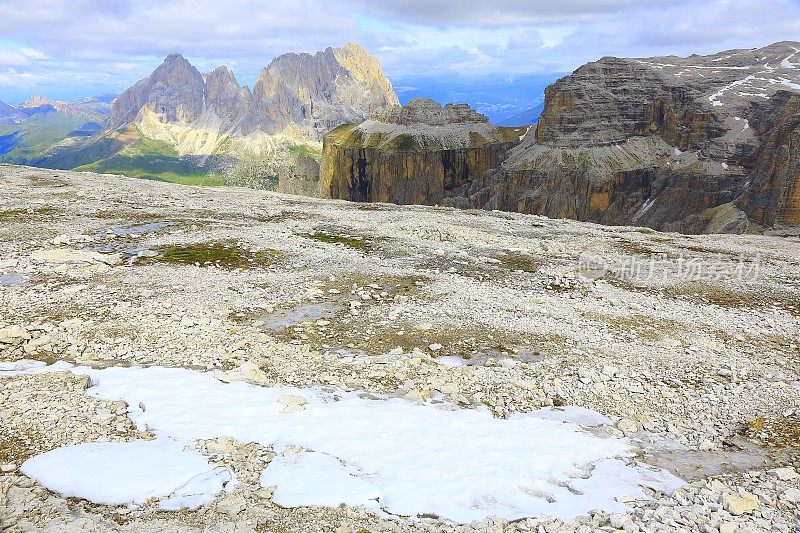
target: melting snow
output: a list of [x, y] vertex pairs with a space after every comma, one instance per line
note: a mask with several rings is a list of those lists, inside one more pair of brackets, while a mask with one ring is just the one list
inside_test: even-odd
[[722, 97], [725, 92], [733, 88], [744, 84], [755, 79], [755, 76], [751, 75], [741, 80], [735, 81], [719, 90], [713, 94], [708, 98], [713, 106], [723, 106], [722, 102], [717, 99]]
[[777, 81], [786, 86], [796, 90], [800, 90], [800, 84], [794, 82], [785, 78], [779, 78]]
[[[496, 515], [510, 520], [547, 514], [570, 518], [598, 508], [611, 512], [624, 512], [626, 507], [614, 499], [623, 495], [647, 500], [642, 485], [669, 493], [684, 483], [666, 471], [631, 462], [635, 453], [630, 440], [591, 433], [588, 428], [607, 421], [601, 415], [584, 409], [515, 413], [508, 419], [494, 419], [487, 409], [458, 409], [449, 404], [418, 404], [399, 398], [369, 399], [335, 389], [272, 387], [257, 387], [240, 382], [222, 383], [210, 373], [160, 367], [91, 369], [84, 367], [72, 368], [62, 363], [49, 367], [0, 364], [0, 376], [65, 369], [90, 376], [95, 385], [86, 392], [96, 398], [127, 401], [130, 417], [140, 429], [149, 428], [158, 440], [120, 445], [97, 444], [63, 448], [30, 459], [23, 469], [57, 492], [75, 494], [100, 503], [136, 502], [148, 495], [173, 495], [162, 506], [199, 505], [220, 489], [226, 478], [213, 472], [201, 456], [180, 450], [197, 439], [227, 436], [272, 447], [279, 453], [262, 474], [263, 485], [277, 485], [275, 501], [283, 505], [362, 505], [374, 511], [413, 517], [426, 512], [461, 523]], [[182, 492], [177, 486], [195, 486], [200, 488]], [[298, 399], [287, 410], [286, 397]], [[123, 476], [109, 476], [126, 468]]]
[[27, 460], [21, 467], [22, 472], [63, 497], [78, 497], [97, 503], [110, 505], [140, 504], [152, 497], [161, 498], [160, 507], [169, 511], [186, 507], [194, 509], [213, 500], [216, 495], [224, 489], [233, 489], [233, 473], [229, 469], [209, 465], [205, 457], [194, 451], [183, 451], [183, 445], [167, 439], [115, 443], [90, 443], [58, 448]]
[[781, 61], [780, 65], [784, 68], [791, 69], [796, 69], [796, 64], [790, 62], [790, 61], [800, 50], [795, 49], [795, 52], [790, 55]]

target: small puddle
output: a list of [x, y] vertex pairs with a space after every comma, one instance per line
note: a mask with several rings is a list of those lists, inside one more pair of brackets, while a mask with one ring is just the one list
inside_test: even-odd
[[17, 273], [9, 273], [7, 274], [0, 274], [0, 286], [14, 287], [23, 285], [27, 283], [28, 279], [25, 275]]
[[256, 317], [256, 321], [261, 323], [261, 328], [267, 331], [274, 332], [278, 332], [283, 331], [286, 327], [305, 322], [313, 322], [322, 319], [330, 319], [335, 317], [344, 307], [339, 303], [334, 301], [324, 301], [326, 302], [304, 304], [288, 309], [277, 309], [271, 312]]
[[745, 471], [764, 467], [773, 463], [766, 450], [753, 443], [737, 437], [730, 447], [723, 449], [705, 450], [688, 450], [682, 447], [658, 447], [650, 454], [646, 454], [646, 462], [654, 466], [663, 468], [688, 481], [692, 481], [708, 477]]
[[[97, 233], [95, 237], [102, 238], [106, 238], [111, 236], [124, 237], [138, 237], [150, 233], [156, 232], [162, 229], [176, 225], [175, 222], [160, 221], [156, 222], [122, 225], [109, 228], [108, 230]], [[106, 254], [120, 254], [123, 260], [127, 260], [138, 255], [141, 251], [148, 251], [151, 249], [145, 246], [132, 246], [123, 242], [118, 242], [111, 238], [111, 241], [94, 247], [93, 251]]]

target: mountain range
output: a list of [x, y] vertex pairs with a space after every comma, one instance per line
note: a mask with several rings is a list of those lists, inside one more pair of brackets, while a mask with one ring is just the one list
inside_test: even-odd
[[[526, 124], [508, 124], [509, 120], [518, 123], [522, 114], [527, 124], [536, 122], [527, 122], [533, 117], [538, 116], [534, 109], [544, 102], [544, 89], [566, 73], [548, 73], [512, 76], [500, 74], [472, 75], [418, 75], [397, 77], [392, 80], [400, 101], [403, 105], [416, 98], [426, 98], [431, 99], [442, 105], [449, 103], [467, 103], [474, 109], [487, 117], [491, 123], [501, 125], [517, 126]], [[534, 113], [529, 112], [533, 107]]]
[[16, 106], [10, 106], [0, 101], [0, 160], [30, 164], [34, 164], [41, 159], [43, 155], [55, 150], [62, 150], [69, 146], [78, 146], [87, 137], [99, 132], [105, 123], [114, 96], [104, 95], [84, 99], [74, 102], [67, 102], [52, 100], [39, 96], [32, 96], [26, 101]]
[[[705, 56], [638, 58], [603, 57], [546, 86], [541, 105], [535, 92], [546, 77], [534, 76], [513, 80], [490, 79], [487, 86], [527, 88], [533, 93], [527, 99], [499, 91], [495, 101], [515, 102], [496, 106], [440, 104], [462, 93], [468, 81], [458, 80], [449, 88], [424, 77], [403, 80], [400, 100], [376, 59], [356, 43], [311, 54], [291, 53], [277, 57], [262, 71], [252, 89], [241, 85], [226, 66], [203, 74], [179, 54], [169, 55], [154, 72], [119, 95], [64, 103], [35, 96], [18, 106], [0, 105], [0, 156], [2, 160], [54, 168], [72, 168], [184, 183], [238, 185], [351, 200], [433, 204], [512, 211], [610, 224], [631, 224], [678, 232], [746, 232], [800, 221], [800, 42], [783, 42], [760, 48], [732, 50]], [[434, 98], [407, 98], [426, 87]]]
[[605, 57], [585, 65], [548, 87], [539, 122], [508, 143], [508, 137], [496, 140], [475, 128], [475, 120], [452, 120], [442, 126], [435, 112], [414, 113], [420, 102], [407, 103], [418, 122], [398, 133], [396, 120], [375, 115], [363, 123], [342, 126], [325, 137], [322, 187], [333, 197], [353, 200], [436, 204], [512, 211], [610, 224], [633, 224], [677, 232], [746, 232], [769, 226], [800, 223], [800, 42], [780, 42], [763, 48], [726, 51], [707, 56], [640, 58]]
[[[172, 54], [149, 76], [141, 80], [114, 99], [101, 118], [99, 111], [89, 119], [102, 124], [92, 135], [77, 142], [62, 131], [53, 131], [53, 137], [62, 136], [61, 141], [47, 144], [26, 142], [18, 131], [10, 133], [5, 144], [19, 147], [5, 152], [5, 160], [55, 168], [73, 168], [190, 183], [218, 184], [222, 175], [247, 185], [273, 187], [280, 177], [289, 178], [297, 171], [315, 187], [323, 133], [343, 123], [362, 120], [378, 109], [398, 104], [397, 98], [378, 61], [357, 44], [352, 43], [340, 48], [329, 48], [316, 54], [292, 53], [279, 56], [263, 69], [252, 90], [238, 83], [232, 71], [223, 65], [208, 73], [201, 73], [180, 54]], [[71, 104], [46, 102], [40, 98], [34, 103], [46, 106], [53, 117], [75, 117], [73, 110], [86, 107], [86, 102]], [[15, 108], [6, 107], [9, 122], [27, 124], [23, 115], [32, 104], [27, 103]], [[247, 175], [241, 178], [243, 168], [248, 169]]]

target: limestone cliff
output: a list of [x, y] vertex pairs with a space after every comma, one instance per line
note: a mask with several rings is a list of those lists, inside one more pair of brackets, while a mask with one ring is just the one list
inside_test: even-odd
[[459, 191], [489, 170], [497, 167], [510, 147], [516, 143], [528, 128], [499, 128], [488, 123], [488, 119], [464, 105], [449, 105], [442, 107], [432, 100], [416, 99], [401, 107], [395, 107], [375, 114], [365, 122], [340, 126], [325, 136], [323, 148], [323, 166], [321, 172], [321, 188], [332, 197], [367, 202], [375, 201], [379, 202], [437, 204], [449, 197], [462, 195]]
[[763, 140], [755, 154], [751, 172], [749, 176], [750, 183], [738, 202], [752, 219], [762, 224], [770, 226], [777, 224], [800, 224], [800, 94], [781, 91], [771, 98], [756, 117], [754, 128]]
[[[583, 66], [546, 89], [544, 109], [535, 128], [516, 143], [489, 143], [490, 149], [480, 147], [484, 159], [455, 181], [444, 178], [437, 162], [443, 148], [420, 143], [431, 123], [420, 119], [409, 120], [393, 138], [401, 134], [416, 143], [403, 154], [376, 134], [397, 127], [391, 117], [381, 117], [335, 131], [326, 141], [323, 176], [333, 197], [406, 203], [433, 203], [515, 211], [610, 224], [632, 224], [690, 233], [713, 231], [745, 232], [758, 225], [797, 224], [800, 211], [798, 102], [800, 89], [800, 43], [784, 42], [757, 49], [727, 51], [708, 56], [631, 59], [607, 57]], [[456, 130], [469, 131], [472, 125], [454, 124]], [[421, 115], [431, 115], [429, 109], [421, 108]]]
[[[713, 230], [746, 231], [753, 222], [769, 225], [792, 221], [791, 213], [797, 155], [790, 153], [794, 108], [788, 91], [800, 91], [800, 70], [793, 60], [800, 50], [800, 43], [778, 43], [761, 49], [727, 51], [709, 56], [671, 57], [640, 59], [605, 58], [583, 66], [547, 89], [545, 107], [534, 134], [515, 148], [487, 184], [498, 191], [489, 207], [613, 224], [633, 224], [693, 233]], [[759, 119], [769, 114], [773, 120]]]

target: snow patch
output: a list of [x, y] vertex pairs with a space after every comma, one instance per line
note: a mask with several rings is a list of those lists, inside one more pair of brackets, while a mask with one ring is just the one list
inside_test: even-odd
[[99, 504], [112, 505], [141, 504], [153, 497], [160, 499], [160, 507], [169, 510], [184, 508], [194, 509], [212, 501], [217, 494], [224, 490], [231, 490], [236, 482], [230, 469], [210, 466], [205, 457], [194, 451], [183, 451], [183, 445], [166, 439], [149, 441], [90, 443], [61, 447], [31, 458], [22, 464], [21, 471], [50, 490], [64, 497], [77, 497]]
[[713, 106], [723, 106], [722, 102], [717, 99], [721, 98], [725, 92], [733, 88], [744, 84], [755, 79], [755, 75], [751, 75], [741, 80], [735, 81], [728, 85], [724, 87], [710, 96], [708, 98]]
[[795, 49], [795, 52], [791, 54], [787, 57], [781, 61], [780, 65], [782, 68], [791, 69], [795, 69], [797, 68], [797, 64], [790, 62], [790, 61], [800, 50]]
[[350, 468], [330, 455], [313, 452], [302, 452], [294, 454], [288, 454], [274, 458], [260, 476], [260, 484], [265, 487], [276, 487], [272, 500], [277, 504], [284, 507], [292, 507], [312, 505], [334, 507], [341, 505], [374, 507], [381, 495], [377, 486], [363, 478], [364, 474]]
[[777, 81], [783, 85], [795, 90], [800, 90], [800, 84], [792, 81], [782, 77], [777, 80]]
[[[150, 428], [158, 440], [127, 445], [108, 453], [107, 443], [73, 451], [58, 450], [31, 459], [25, 468], [64, 494], [76, 494], [100, 502], [140, 501], [148, 495], [181, 497], [179, 487], [211, 471], [202, 457], [178, 450], [195, 440], [223, 436], [273, 447], [279, 455], [261, 475], [264, 485], [276, 485], [276, 502], [286, 505], [361, 505], [376, 512], [415, 517], [428, 512], [461, 523], [496, 515], [511, 520], [532, 516], [555, 515], [568, 519], [597, 508], [612, 512], [625, 512], [627, 508], [614, 498], [625, 496], [648, 500], [642, 486], [670, 493], [684, 483], [666, 471], [634, 462], [635, 448], [630, 440], [587, 429], [605, 421], [598, 413], [545, 410], [513, 414], [507, 419], [495, 419], [486, 408], [460, 409], [448, 403], [420, 404], [399, 398], [368, 399], [333, 388], [258, 387], [240, 382], [223, 383], [210, 373], [163, 367], [94, 369], [80, 366], [69, 371], [90, 376], [94, 385], [86, 393], [94, 397], [128, 402], [129, 415], [139, 429]], [[202, 504], [225, 483], [214, 477], [201, 483], [200, 500], [187, 502]], [[288, 395], [306, 400], [297, 409], [287, 410], [280, 400]], [[0, 376], [21, 372], [25, 369], [0, 364]], [[125, 480], [135, 470], [145, 479], [135, 483]], [[30, 373], [46, 372], [49, 367], [32, 367]], [[68, 465], [66, 471], [54, 470], [59, 463]], [[127, 465], [128, 470], [121, 476], [114, 472]], [[55, 481], [46, 478], [52, 470]]]

